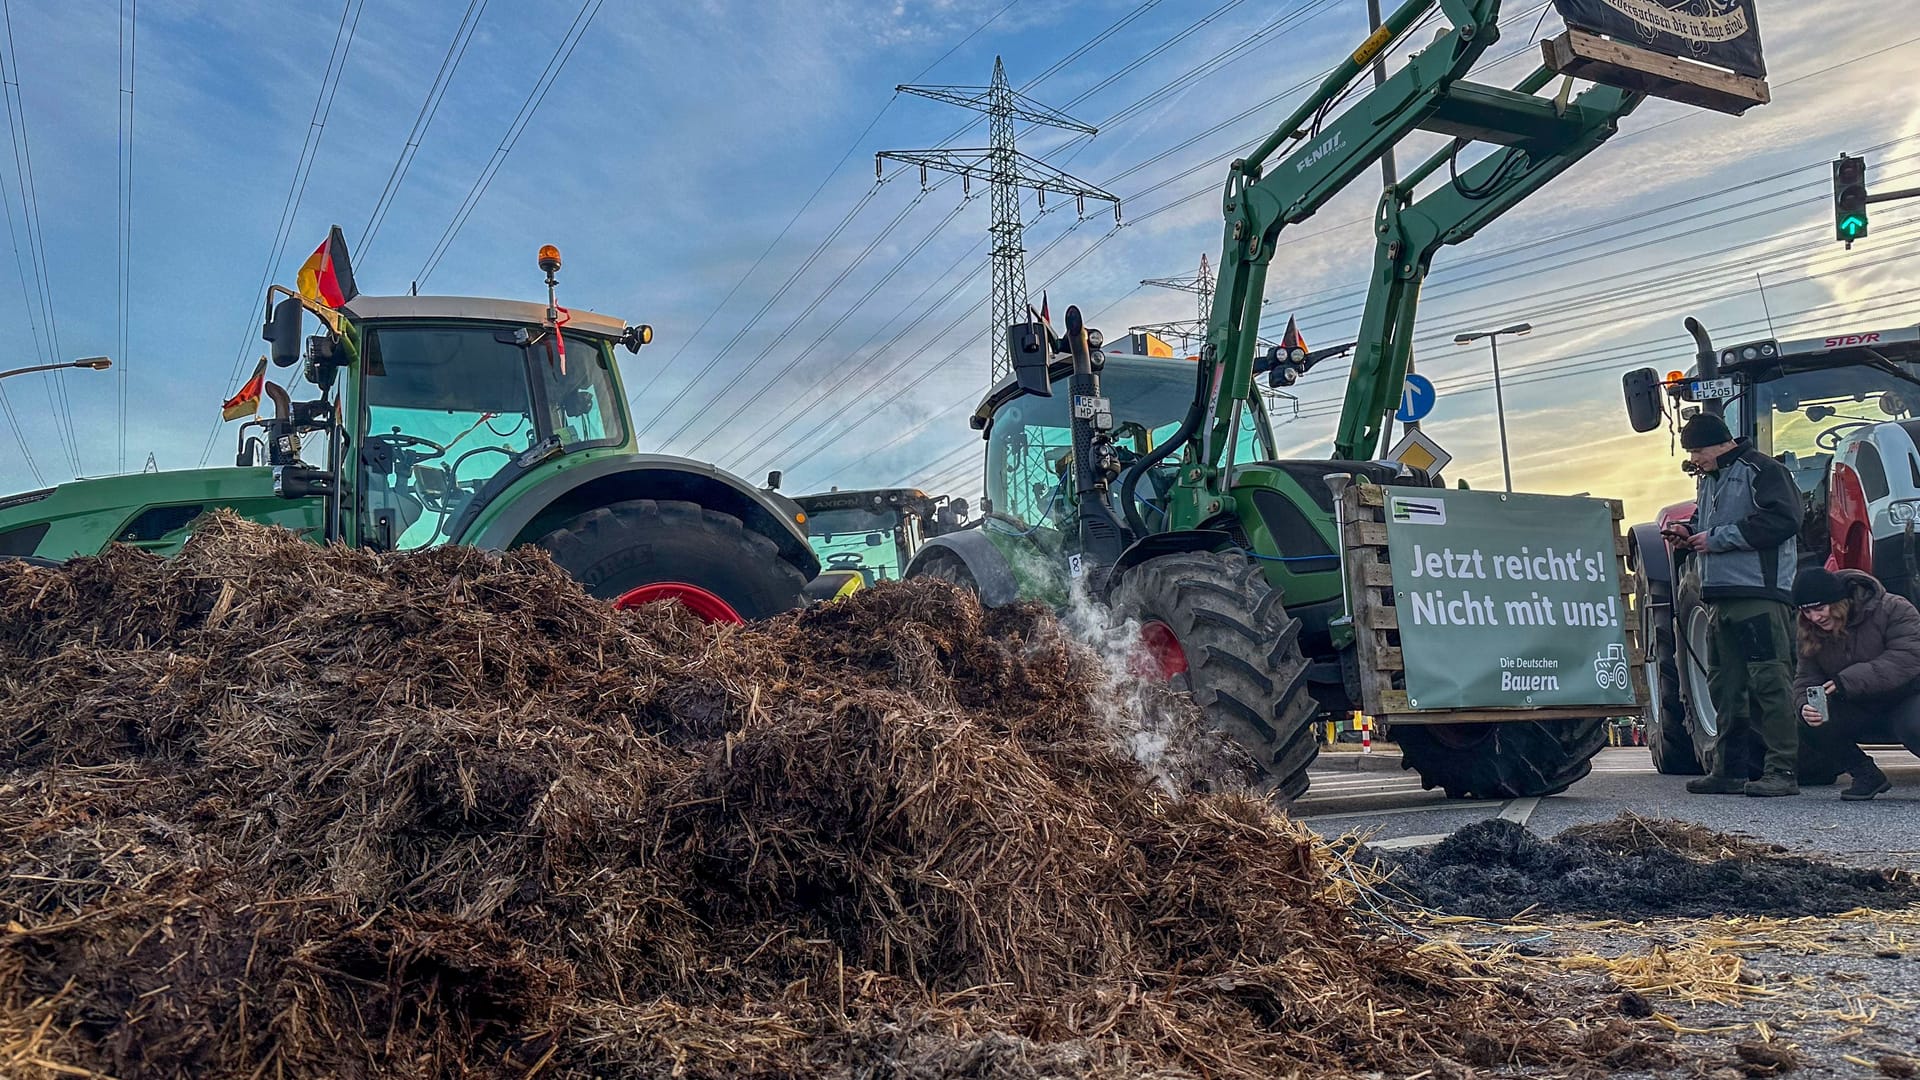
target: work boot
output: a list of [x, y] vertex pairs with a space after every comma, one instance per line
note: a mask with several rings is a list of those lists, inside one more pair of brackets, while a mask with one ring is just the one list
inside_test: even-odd
[[1847, 801], [1867, 801], [1882, 793], [1889, 791], [1893, 785], [1887, 776], [1872, 763], [1867, 763], [1852, 772], [1852, 782], [1841, 794], [1841, 799]]
[[1777, 774], [1769, 774], [1758, 780], [1747, 782], [1744, 786], [1744, 793], [1751, 797], [1774, 797], [1795, 795], [1799, 794], [1799, 785], [1791, 775]]
[[1707, 775], [1687, 782], [1685, 788], [1691, 794], [1739, 794], [1744, 792], [1748, 786], [1747, 782], [1735, 777], [1727, 776]]

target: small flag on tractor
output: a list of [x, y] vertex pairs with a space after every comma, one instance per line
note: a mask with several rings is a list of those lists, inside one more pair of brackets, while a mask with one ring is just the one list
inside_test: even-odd
[[333, 308], [339, 308], [357, 295], [346, 244], [339, 225], [331, 228], [327, 238], [300, 268], [297, 281], [299, 294], [306, 299]]
[[1286, 354], [1291, 355], [1296, 349], [1301, 355], [1309, 351], [1307, 344], [1298, 329], [1296, 320], [1291, 315], [1280, 344], [1282, 349]]
[[243, 386], [236, 395], [223, 403], [223, 421], [229, 421], [256, 414], [259, 410], [261, 399], [264, 391], [267, 357], [262, 357], [253, 375]]

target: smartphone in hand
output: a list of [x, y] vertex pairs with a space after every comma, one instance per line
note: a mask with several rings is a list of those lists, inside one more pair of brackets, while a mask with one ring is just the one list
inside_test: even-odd
[[1830, 713], [1827, 690], [1822, 686], [1812, 686], [1805, 691], [1806, 703], [1814, 708], [1819, 716], [1818, 720], [1808, 720], [1809, 726], [1818, 726], [1830, 720]]

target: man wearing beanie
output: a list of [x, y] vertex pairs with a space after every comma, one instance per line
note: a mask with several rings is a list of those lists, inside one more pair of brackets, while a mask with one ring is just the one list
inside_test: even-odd
[[1875, 578], [1861, 571], [1808, 569], [1795, 578], [1792, 599], [1799, 613], [1799, 669], [1794, 689], [1802, 701], [1811, 688], [1823, 688], [1829, 701], [1826, 717], [1812, 703], [1802, 705], [1804, 760], [1813, 759], [1826, 771], [1848, 773], [1852, 782], [1840, 795], [1844, 801], [1866, 801], [1892, 788], [1891, 782], [1858, 745], [1868, 733], [1884, 738], [1882, 731], [1920, 755], [1920, 612], [1905, 598], [1889, 594]]
[[[1702, 412], [1685, 421], [1679, 436], [1697, 478], [1696, 511], [1688, 523], [1671, 525], [1666, 534], [1677, 550], [1697, 563], [1702, 598], [1711, 615], [1711, 640], [1706, 661], [1710, 697], [1719, 720], [1720, 738], [1708, 775], [1687, 783], [1688, 792], [1766, 796], [1797, 795], [1798, 713], [1792, 698], [1794, 636], [1790, 602], [1802, 505], [1800, 493], [1786, 467], [1732, 434], [1720, 416]], [[1760, 779], [1746, 782], [1746, 745], [1756, 733], [1766, 752]]]

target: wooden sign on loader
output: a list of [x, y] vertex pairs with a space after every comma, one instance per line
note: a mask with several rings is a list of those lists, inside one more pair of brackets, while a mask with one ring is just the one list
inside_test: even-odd
[[1546, 67], [1565, 75], [1736, 115], [1770, 101], [1754, 0], [1723, 0], [1713, 13], [1703, 14], [1693, 4], [1666, 0], [1554, 0], [1568, 31], [1541, 44]]
[[[1364, 711], [1392, 726], [1585, 719], [1643, 715], [1648, 698], [1636, 620], [1628, 611], [1635, 584], [1625, 564], [1626, 541], [1620, 533], [1621, 503], [1564, 497], [1568, 507], [1600, 510], [1611, 525], [1597, 530], [1611, 542], [1579, 553], [1515, 546], [1511, 552], [1453, 550], [1447, 515], [1464, 507], [1437, 505], [1500, 495], [1432, 489], [1431, 498], [1409, 498], [1409, 490], [1356, 483], [1341, 494], [1343, 565]], [[1410, 647], [1443, 642], [1451, 686], [1409, 690]], [[1397, 576], [1390, 541], [1389, 509], [1399, 512], [1392, 527], [1434, 537], [1418, 552], [1424, 565]], [[1551, 611], [1520, 596], [1555, 590], [1580, 588], [1588, 598], [1577, 602], [1553, 598]], [[1613, 642], [1596, 650], [1589, 641], [1568, 652], [1565, 638], [1597, 627]], [[1559, 513], [1560, 497], [1505, 496], [1544, 503]], [[1423, 705], [1420, 692], [1449, 702], [1446, 708]], [[1436, 588], [1408, 592], [1409, 578]], [[1492, 684], [1469, 677], [1480, 668], [1491, 674]], [[1422, 642], [1407, 637], [1424, 620]], [[1437, 517], [1419, 521], [1408, 505]], [[1509, 701], [1520, 707], [1494, 707], [1484, 703]], [[1595, 600], [1595, 586], [1607, 595]]]

